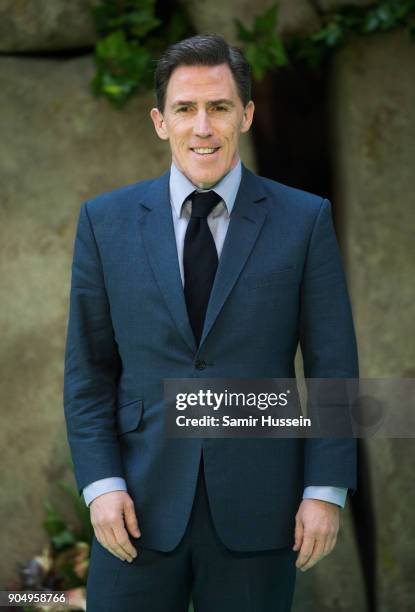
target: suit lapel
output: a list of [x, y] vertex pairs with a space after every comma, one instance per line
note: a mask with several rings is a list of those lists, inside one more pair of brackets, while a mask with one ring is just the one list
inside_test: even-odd
[[180, 273], [172, 216], [169, 192], [169, 171], [152, 183], [145, 196], [145, 200], [141, 202], [141, 215], [139, 220], [146, 252], [156, 280], [174, 321], [184, 340], [192, 352], [196, 352], [196, 342], [189, 322]]
[[145, 247], [150, 264], [159, 287], [174, 321], [184, 340], [193, 352], [199, 351], [217, 318], [245, 263], [253, 248], [266, 217], [266, 209], [257, 203], [267, 197], [259, 178], [242, 164], [242, 174], [241, 181], [230, 220], [207, 310], [201, 341], [198, 349], [189, 321], [180, 273], [169, 193], [169, 183], [170, 171], [166, 173], [152, 183], [142, 201], [139, 222]]
[[209, 301], [199, 351], [216, 320], [246, 261], [253, 248], [266, 217], [266, 208], [257, 203], [267, 197], [259, 178], [250, 171], [242, 164], [242, 172], [241, 181], [231, 216], [216, 275]]

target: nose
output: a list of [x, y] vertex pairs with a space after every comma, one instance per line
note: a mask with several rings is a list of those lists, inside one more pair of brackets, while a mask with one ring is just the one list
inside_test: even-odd
[[211, 125], [209, 116], [205, 109], [200, 109], [197, 114], [195, 118], [194, 131], [196, 136], [203, 138], [210, 137], [212, 133]]

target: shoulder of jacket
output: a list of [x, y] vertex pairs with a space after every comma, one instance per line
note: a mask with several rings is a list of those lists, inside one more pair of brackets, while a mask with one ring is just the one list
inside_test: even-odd
[[146, 192], [149, 187], [157, 178], [152, 178], [139, 181], [134, 183], [119, 187], [114, 189], [97, 195], [85, 201], [84, 204], [90, 214], [99, 215], [113, 209], [127, 206], [131, 203], [136, 203]]
[[270, 179], [262, 176], [258, 176], [267, 195], [272, 203], [276, 205], [283, 203], [292, 210], [307, 212], [314, 214], [318, 213], [323, 203], [326, 199], [323, 196]]

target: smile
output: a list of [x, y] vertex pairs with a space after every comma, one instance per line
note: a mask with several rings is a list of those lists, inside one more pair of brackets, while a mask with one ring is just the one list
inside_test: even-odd
[[220, 147], [214, 148], [202, 147], [204, 148], [201, 147], [197, 148], [191, 148], [191, 150], [195, 153], [199, 155], [211, 155], [215, 153], [219, 150]]

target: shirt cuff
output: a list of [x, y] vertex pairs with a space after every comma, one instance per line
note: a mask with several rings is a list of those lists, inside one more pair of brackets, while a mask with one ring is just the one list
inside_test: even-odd
[[304, 490], [303, 495], [303, 499], [316, 499], [329, 502], [337, 505], [344, 508], [346, 501], [347, 493], [348, 489], [339, 487], [327, 486], [307, 486]]
[[119, 490], [126, 491], [127, 487], [124, 478], [118, 477], [109, 477], [95, 481], [83, 488], [83, 494], [86, 505], [89, 506], [94, 499], [100, 495], [110, 492]]

